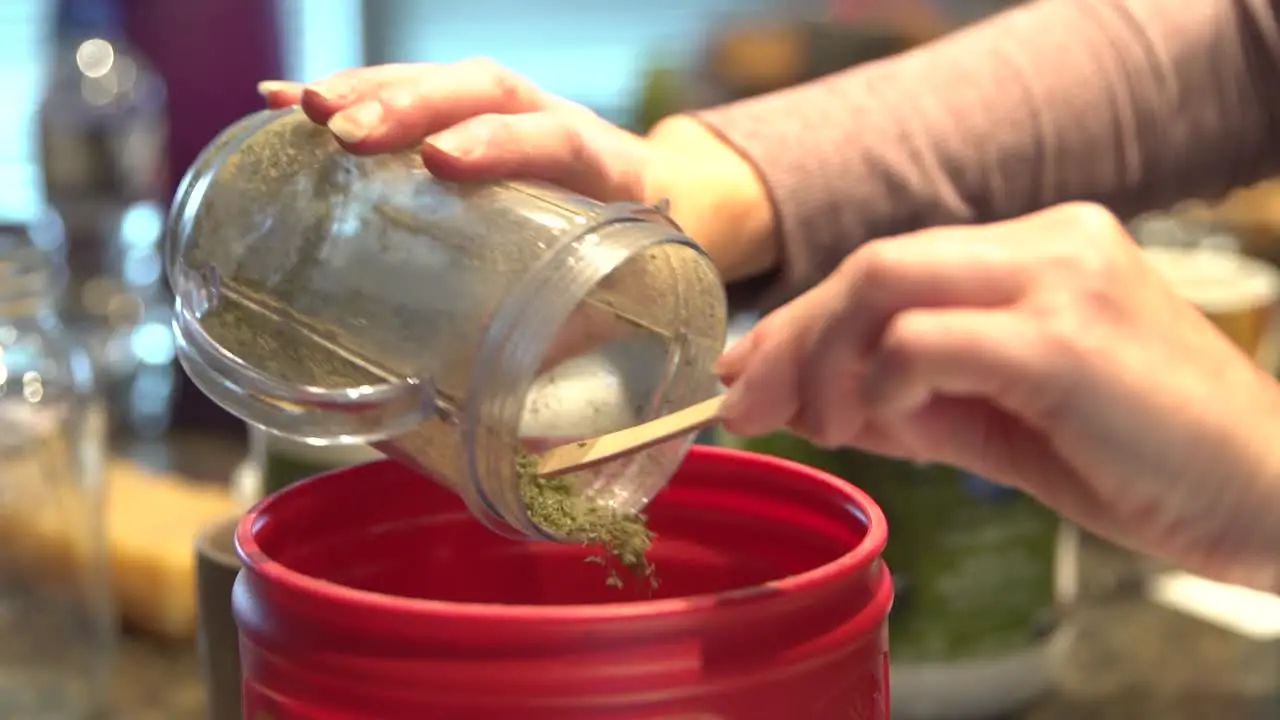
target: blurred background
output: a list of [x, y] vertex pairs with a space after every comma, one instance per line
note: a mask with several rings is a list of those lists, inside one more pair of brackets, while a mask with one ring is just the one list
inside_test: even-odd
[[[64, 720], [99, 705], [112, 718], [204, 718], [206, 689], [193, 643], [197, 627], [194, 543], [263, 494], [308, 474], [370, 457], [364, 450], [316, 451], [251, 433], [195, 390], [176, 367], [160, 248], [166, 208], [186, 167], [221, 128], [262, 106], [254, 86], [262, 79], [312, 80], [364, 64], [492, 57], [542, 86], [639, 132], [670, 112], [757, 94], [910, 48], [1014, 3], [1004, 0], [653, 0], [645, 3], [539, 0], [2, 0], [0, 9], [0, 238], [0, 350], [0, 467], [0, 639], [23, 633], [27, 641], [0, 643], [0, 717]], [[1280, 626], [1239, 622], [1242, 616], [1280, 615], [1256, 596], [1234, 594], [1087, 538], [1033, 503], [946, 468], [920, 468], [853, 453], [822, 453], [786, 436], [753, 443], [710, 436], [706, 442], [743, 445], [825, 467], [868, 489], [886, 509], [895, 530], [888, 557], [900, 584], [894, 619], [896, 717], [1276, 717], [1280, 703]], [[1280, 245], [1280, 193], [1268, 182], [1215, 204], [1194, 203], [1133, 220], [1142, 243], [1163, 248], [1209, 250], [1259, 259], [1272, 274]], [[1213, 318], [1266, 365], [1274, 294]], [[29, 570], [54, 558], [67, 570], [34, 582]], [[223, 545], [200, 556], [235, 570]], [[59, 423], [45, 423], [33, 408], [56, 408]], [[902, 686], [919, 702], [898, 701]]]

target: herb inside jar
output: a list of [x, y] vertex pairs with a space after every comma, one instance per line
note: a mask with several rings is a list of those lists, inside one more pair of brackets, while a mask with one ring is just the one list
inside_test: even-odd
[[[542, 478], [538, 476], [539, 458], [525, 452], [517, 458], [517, 470], [523, 499], [530, 518], [544, 530], [568, 540], [601, 547], [617, 564], [637, 577], [647, 579], [653, 588], [657, 585], [654, 569], [647, 556], [654, 537], [643, 514], [622, 512], [611, 506], [575, 492], [571, 483], [566, 477]], [[623, 584], [622, 576], [611, 566], [607, 584], [621, 588]], [[597, 556], [588, 559], [608, 565], [608, 558]]]

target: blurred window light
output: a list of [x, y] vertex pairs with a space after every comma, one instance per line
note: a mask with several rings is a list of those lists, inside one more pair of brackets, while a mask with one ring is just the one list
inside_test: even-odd
[[322, 78], [343, 70], [364, 64], [364, 20], [365, 6], [381, 0], [279, 0], [285, 75], [287, 79], [306, 82]]
[[[706, 34], [737, 18], [769, 16], [815, 17], [831, 10], [832, 0], [650, 0], [646, 3], [610, 3], [594, 0], [335, 0], [276, 0], [280, 8], [286, 78], [309, 81], [370, 62], [449, 62], [477, 56], [488, 56], [524, 75], [548, 91], [585, 104], [612, 120], [626, 122], [648, 68], [655, 59], [680, 65], [696, 62], [705, 44]], [[54, 4], [48, 0], [0, 0], [0, 86], [5, 88], [11, 111], [0, 113], [0, 214], [26, 213], [40, 201], [35, 164], [35, 118], [44, 76], [50, 10]], [[968, 20], [1012, 3], [1008, 0], [921, 0], [939, 4], [952, 19]]]
[[702, 51], [707, 31], [733, 18], [804, 12], [816, 3], [773, 0], [651, 0], [645, 3], [609, 3], [596, 0], [471, 0], [464, 2], [437, 0], [368, 0], [365, 34], [370, 62], [450, 62], [477, 56], [489, 57], [527, 77], [546, 90], [589, 106], [612, 120], [625, 120], [650, 64], [657, 56], [665, 62], [693, 62]]

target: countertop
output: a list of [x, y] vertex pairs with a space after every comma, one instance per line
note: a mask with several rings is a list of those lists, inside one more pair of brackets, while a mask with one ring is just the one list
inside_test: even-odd
[[[1132, 581], [1131, 556], [1090, 540], [1081, 548], [1082, 601], [1069, 617], [1075, 633], [1055, 690], [1012, 720], [1051, 720], [1160, 718], [1164, 720], [1273, 720], [1280, 717], [1280, 642], [1259, 644], [1145, 601]], [[126, 633], [122, 640], [110, 720], [203, 720], [203, 693], [194, 646], [190, 643], [170, 644]], [[148, 458], [163, 466], [177, 464], [181, 470], [221, 478], [241, 456], [224, 450], [219, 458], [183, 451], [177, 461], [161, 452]]]
[[1020, 720], [1115, 719], [1160, 718], [1164, 720], [1256, 720], [1280, 718], [1280, 642], [1257, 642], [1146, 601], [1138, 570], [1143, 560], [1095, 539], [1085, 538], [1081, 547], [1081, 600], [1069, 616], [1069, 624], [1076, 635], [1060, 668], [1056, 690], [1016, 717]]

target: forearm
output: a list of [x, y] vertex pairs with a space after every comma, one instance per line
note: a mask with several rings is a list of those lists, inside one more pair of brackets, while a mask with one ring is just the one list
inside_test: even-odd
[[[780, 261], [779, 276], [766, 303], [778, 302], [817, 281], [859, 242], [926, 226], [996, 220], [1071, 199], [1098, 199], [1124, 215], [1193, 195], [1211, 196], [1275, 170], [1280, 153], [1276, 129], [1280, 103], [1276, 9], [1266, 0], [1208, 0], [1177, 5], [1166, 0], [1040, 0], [896, 58], [856, 68], [799, 87], [698, 114], [751, 167], [764, 186], [755, 196], [772, 201], [765, 241], [749, 241], [750, 257], [735, 257], [735, 269], [757, 272]], [[713, 229], [714, 245], [731, 233], [713, 219], [692, 224]], [[677, 209], [688, 202], [673, 193]], [[717, 194], [703, 184], [703, 195]]]

